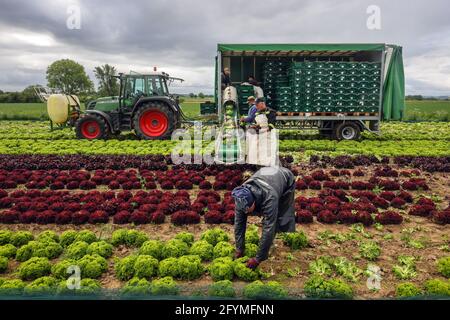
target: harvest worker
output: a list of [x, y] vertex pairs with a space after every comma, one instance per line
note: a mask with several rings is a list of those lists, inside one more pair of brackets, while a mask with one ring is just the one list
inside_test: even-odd
[[265, 101], [263, 98], [260, 98], [256, 99], [256, 108], [257, 110], [255, 114], [255, 124], [256, 130], [257, 128], [259, 132], [265, 132], [274, 128], [275, 128], [276, 113], [271, 109], [266, 106]]
[[248, 83], [254, 86], [258, 86], [258, 83], [255, 78], [251, 75], [248, 77]]
[[230, 72], [229, 68], [224, 68], [221, 75], [221, 85], [223, 91], [226, 87], [227, 87], [231, 85]]
[[247, 102], [249, 106], [249, 109], [247, 117], [241, 117], [241, 122], [248, 124], [254, 123], [255, 117], [257, 110], [255, 100], [256, 100], [254, 96], [250, 96], [249, 98], [248, 96]]
[[269, 250], [277, 232], [295, 232], [295, 211], [294, 206], [295, 178], [293, 174], [289, 169], [281, 167], [263, 167], [258, 171], [243, 184], [232, 191], [232, 195], [235, 201], [235, 229], [236, 257], [240, 257], [245, 256], [245, 237], [247, 220], [247, 216], [254, 212], [263, 217], [262, 224], [262, 235], [259, 244], [259, 248], [256, 257], [248, 260], [246, 264], [248, 268], [255, 269], [260, 263], [268, 258]]

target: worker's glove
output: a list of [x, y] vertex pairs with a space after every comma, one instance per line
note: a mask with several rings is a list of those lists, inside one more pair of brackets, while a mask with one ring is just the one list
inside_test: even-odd
[[246, 266], [248, 268], [254, 270], [259, 266], [260, 262], [255, 258], [252, 258], [248, 260]]
[[235, 254], [235, 258], [238, 259], [242, 257], [243, 257], [243, 252], [239, 250], [236, 250]]

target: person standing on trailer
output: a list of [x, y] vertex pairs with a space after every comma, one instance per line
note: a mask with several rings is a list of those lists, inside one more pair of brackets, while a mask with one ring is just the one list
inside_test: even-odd
[[232, 195], [235, 201], [235, 231], [236, 253], [237, 258], [245, 256], [245, 237], [247, 222], [247, 218], [249, 214], [256, 213], [263, 217], [262, 226], [262, 235], [259, 244], [259, 248], [256, 257], [248, 260], [246, 266], [254, 270], [260, 263], [268, 258], [270, 248], [277, 232], [295, 232], [295, 209], [294, 205], [295, 189], [295, 176], [289, 169], [281, 167], [264, 167], [259, 170], [242, 185], [236, 188], [232, 191]]
[[255, 81], [257, 80], [253, 77], [255, 76], [250, 75], [248, 78], [248, 83], [254, 86], [259, 86], [258, 81]]
[[224, 68], [221, 75], [221, 86], [223, 91], [226, 87], [231, 86], [231, 83], [230, 72], [229, 68]]

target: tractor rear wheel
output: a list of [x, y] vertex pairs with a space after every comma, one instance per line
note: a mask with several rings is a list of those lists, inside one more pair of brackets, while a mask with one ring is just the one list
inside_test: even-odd
[[108, 125], [105, 120], [101, 116], [93, 114], [89, 114], [80, 118], [76, 121], [75, 126], [76, 135], [78, 139], [86, 139], [90, 140], [97, 139], [107, 139], [109, 135], [110, 131]]
[[138, 137], [146, 140], [165, 139], [170, 137], [175, 127], [175, 123], [176, 121], [175, 116], [168, 106], [164, 104], [155, 102], [151, 102], [141, 106], [134, 116], [133, 121], [134, 129]]

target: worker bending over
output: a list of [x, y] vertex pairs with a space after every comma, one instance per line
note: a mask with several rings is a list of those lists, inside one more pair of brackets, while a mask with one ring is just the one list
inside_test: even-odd
[[237, 258], [245, 256], [245, 237], [247, 221], [247, 216], [254, 212], [263, 217], [262, 224], [262, 235], [259, 244], [259, 248], [256, 257], [248, 260], [246, 264], [248, 268], [255, 269], [260, 263], [268, 258], [269, 250], [277, 232], [295, 232], [295, 212], [294, 205], [295, 183], [295, 178], [293, 174], [289, 169], [281, 167], [264, 167], [258, 171], [243, 184], [232, 191], [232, 195], [235, 201], [235, 231], [236, 253]]

